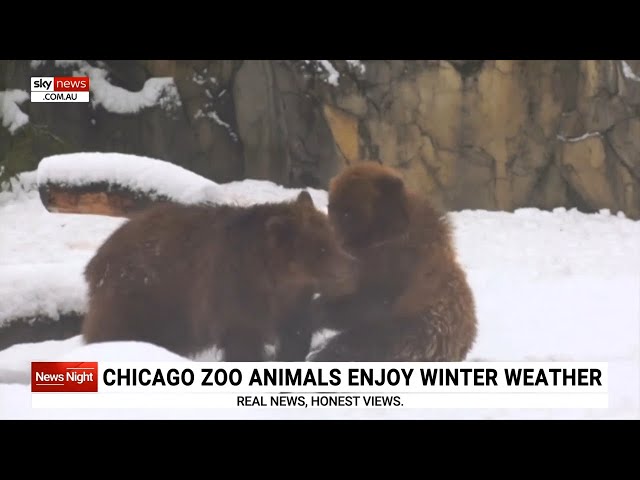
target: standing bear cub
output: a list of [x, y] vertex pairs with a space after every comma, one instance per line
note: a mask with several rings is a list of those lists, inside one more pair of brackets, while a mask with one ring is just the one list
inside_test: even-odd
[[357, 293], [338, 299], [320, 299], [315, 314], [314, 327], [340, 330], [312, 360], [317, 361], [414, 361], [463, 361], [476, 339], [477, 327], [474, 298], [463, 270], [457, 262], [449, 224], [425, 199], [407, 190], [401, 177], [395, 170], [373, 162], [362, 162], [345, 170], [331, 181], [329, 191], [329, 217], [345, 248], [360, 261], [360, 278]]
[[304, 191], [294, 201], [241, 207], [226, 205], [213, 206], [168, 204], [152, 207], [134, 216], [114, 232], [98, 250], [85, 269], [89, 292], [89, 304], [82, 331], [86, 343], [110, 341], [145, 341], [165, 348], [180, 355], [192, 356], [213, 346], [223, 349], [225, 361], [265, 361], [265, 345], [276, 344], [276, 361], [304, 361], [310, 347], [311, 326], [306, 312], [315, 295], [332, 298], [352, 292], [356, 285], [357, 262], [340, 247], [325, 214], [316, 209], [308, 192]]

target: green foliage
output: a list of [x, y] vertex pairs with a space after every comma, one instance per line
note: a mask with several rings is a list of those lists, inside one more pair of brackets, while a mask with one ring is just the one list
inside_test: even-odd
[[44, 126], [28, 123], [11, 135], [7, 129], [0, 129], [0, 151], [6, 152], [3, 158], [0, 158], [0, 186], [11, 178], [22, 172], [35, 170], [43, 156], [73, 152], [70, 143], [53, 134]]

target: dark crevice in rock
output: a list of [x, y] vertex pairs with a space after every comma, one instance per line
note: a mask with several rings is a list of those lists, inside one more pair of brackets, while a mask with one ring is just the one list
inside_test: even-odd
[[576, 189], [574, 189], [570, 182], [568, 182], [565, 177], [567, 197], [569, 205], [574, 205], [577, 210], [584, 213], [595, 213], [599, 210], [590, 205], [588, 201], [583, 198]]
[[433, 181], [438, 189], [440, 193], [445, 193], [446, 189], [439, 179], [438, 174], [438, 169], [434, 166], [428, 164], [425, 158], [420, 155], [417, 157], [420, 159], [421, 163], [430, 177]]
[[571, 112], [577, 109], [578, 91], [579, 82], [581, 75], [579, 61], [575, 60], [569, 61], [559, 61], [556, 63], [552, 85], [554, 93], [557, 93], [562, 100], [562, 106], [563, 112]]
[[[365, 153], [365, 158], [369, 160], [379, 160], [379, 151], [377, 147], [376, 147], [374, 152], [374, 147], [372, 139], [369, 131], [364, 120], [360, 120], [358, 123], [358, 135], [363, 145]], [[346, 158], [347, 163], [350, 162]]]
[[557, 166], [565, 185], [568, 207], [566, 208], [574, 208], [584, 213], [594, 213], [598, 211], [598, 209], [593, 207], [588, 200], [583, 197], [576, 188], [574, 188], [571, 181], [567, 176], [571, 171], [575, 171], [571, 165], [564, 165], [560, 163], [554, 155], [554, 161]]
[[451, 65], [459, 72], [463, 79], [476, 75], [482, 68], [485, 60], [448, 60]]
[[[540, 193], [544, 186], [549, 180], [549, 176], [555, 163], [553, 154], [548, 155], [548, 159], [543, 166], [537, 169], [537, 175], [535, 176], [535, 180], [529, 193], [528, 200], [533, 198]], [[563, 179], [564, 183], [567, 180]]]
[[489, 166], [495, 170], [496, 161], [495, 158], [484, 149], [480, 147], [472, 145], [462, 145], [462, 151], [468, 153], [465, 156], [466, 159], [472, 163], [479, 165], [485, 166]]
[[634, 179], [640, 182], [640, 165], [636, 166], [630, 164], [620, 155], [615, 147], [614, 143], [610, 140], [609, 135], [612, 129], [608, 129], [605, 135], [602, 135], [603, 140], [605, 143], [605, 147], [610, 153], [613, 157], [613, 160], [624, 167]]

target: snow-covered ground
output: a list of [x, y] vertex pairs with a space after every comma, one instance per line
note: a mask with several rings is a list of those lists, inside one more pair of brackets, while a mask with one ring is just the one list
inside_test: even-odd
[[[459, 255], [476, 296], [480, 335], [468, 360], [499, 361], [604, 361], [609, 363], [609, 410], [500, 410], [316, 409], [160, 410], [124, 410], [100, 411], [32, 410], [28, 382], [30, 361], [88, 358], [92, 360], [178, 360], [176, 356], [152, 345], [130, 342], [85, 346], [77, 336], [68, 340], [16, 345], [0, 352], [0, 388], [0, 418], [640, 418], [640, 222], [606, 212], [591, 215], [560, 209], [550, 212], [524, 208], [513, 213], [477, 211], [451, 212]], [[0, 318], [20, 316], [84, 308], [85, 287], [81, 274], [85, 264], [105, 237], [124, 220], [110, 217], [48, 213], [33, 187], [39, 176], [33, 172], [24, 176], [25, 188], [0, 194]], [[221, 186], [205, 186], [199, 191], [237, 204], [292, 198], [299, 190], [289, 190], [267, 182], [250, 180]], [[320, 191], [311, 192], [319, 208], [326, 209], [326, 194]], [[70, 170], [64, 175], [78, 183]], [[95, 156], [95, 166], [106, 158]]]

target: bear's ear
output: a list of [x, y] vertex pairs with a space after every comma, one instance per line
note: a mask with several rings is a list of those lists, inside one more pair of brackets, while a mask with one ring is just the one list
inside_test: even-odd
[[404, 182], [402, 178], [398, 176], [390, 175], [385, 175], [380, 177], [377, 181], [377, 185], [379, 189], [383, 196], [391, 195], [392, 196], [396, 196], [402, 194], [404, 187]]
[[287, 245], [292, 241], [294, 235], [293, 220], [283, 215], [269, 217], [266, 221], [266, 228], [269, 245], [273, 247]]
[[314, 204], [311, 196], [310, 195], [308, 191], [304, 190], [299, 193], [299, 194], [297, 198], [296, 203], [305, 207], [310, 208], [314, 208]]

